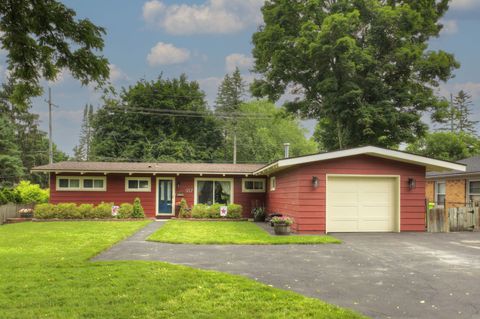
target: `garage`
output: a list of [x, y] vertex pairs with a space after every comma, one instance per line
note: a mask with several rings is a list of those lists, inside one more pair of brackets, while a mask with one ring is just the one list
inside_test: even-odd
[[398, 177], [380, 176], [327, 176], [327, 222], [326, 227], [328, 232], [390, 232], [399, 231], [398, 226]]

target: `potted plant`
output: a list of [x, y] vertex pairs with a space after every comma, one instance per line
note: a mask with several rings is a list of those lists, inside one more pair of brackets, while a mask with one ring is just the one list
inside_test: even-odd
[[293, 223], [294, 221], [292, 218], [288, 217], [273, 217], [271, 221], [272, 222], [274, 227], [274, 231], [276, 235], [289, 235], [291, 231], [290, 227]]
[[23, 208], [25, 209], [20, 209], [18, 212], [20, 216], [20, 218], [33, 218], [33, 209], [29, 208]]
[[255, 207], [254, 209], [253, 207], [253, 211], [254, 221], [257, 222], [264, 222], [266, 216], [265, 207]]

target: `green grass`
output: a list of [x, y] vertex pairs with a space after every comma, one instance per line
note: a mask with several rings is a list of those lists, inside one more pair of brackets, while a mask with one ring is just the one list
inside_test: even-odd
[[187, 267], [158, 262], [90, 262], [88, 259], [144, 226], [146, 222], [57, 222], [53, 223], [26, 223], [0, 226], [0, 319], [19, 318], [117, 318], [319, 318], [363, 318], [355, 313], [294, 293], [273, 288], [242, 277], [217, 272], [198, 270]]
[[261, 245], [284, 244], [313, 244], [340, 243], [339, 240], [333, 237], [324, 235], [320, 236], [308, 235], [303, 236], [299, 235], [281, 236], [275, 236], [271, 235], [252, 222], [189, 221], [171, 220], [148, 238], [148, 240], [168, 243], [203, 244], [250, 244]]

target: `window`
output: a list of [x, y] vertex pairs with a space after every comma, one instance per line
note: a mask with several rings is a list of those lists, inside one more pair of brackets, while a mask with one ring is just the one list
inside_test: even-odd
[[271, 177], [270, 180], [270, 190], [273, 191], [276, 189], [276, 179], [275, 177]]
[[70, 191], [74, 190], [87, 191], [106, 191], [106, 177], [88, 176], [57, 176], [56, 185], [56, 189], [59, 191]]
[[195, 204], [205, 204], [209, 205], [216, 204], [227, 204], [233, 203], [233, 179], [223, 179], [195, 178]]
[[151, 179], [148, 177], [127, 177], [125, 180], [125, 191], [128, 192], [150, 192], [151, 190]]
[[245, 178], [243, 179], [242, 180], [242, 192], [265, 192], [265, 181], [264, 179], [252, 178]]
[[446, 185], [444, 181], [440, 182], [436, 182], [436, 186], [435, 189], [436, 193], [435, 197], [436, 205], [440, 207], [444, 207], [445, 203], [445, 195]]
[[478, 205], [480, 201], [480, 181], [469, 181], [468, 188], [469, 201], [473, 202], [474, 204], [474, 206], [479, 206]]

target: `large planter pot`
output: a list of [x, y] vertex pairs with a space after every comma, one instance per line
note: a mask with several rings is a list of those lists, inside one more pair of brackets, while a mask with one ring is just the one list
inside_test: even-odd
[[291, 231], [290, 227], [289, 225], [281, 224], [274, 224], [274, 231], [276, 235], [289, 235]]
[[29, 212], [31, 213], [20, 213], [20, 218], [33, 218], [33, 213]]

